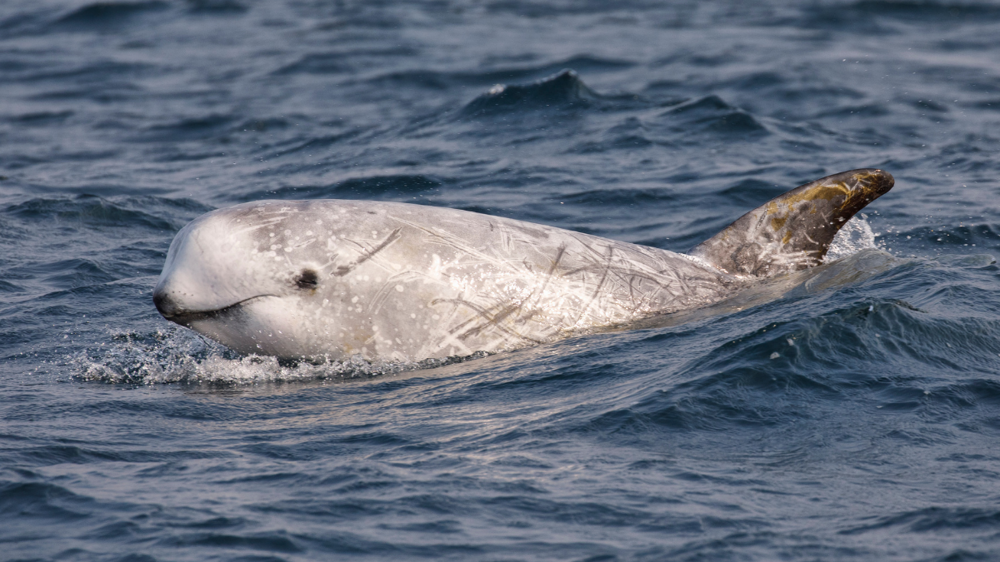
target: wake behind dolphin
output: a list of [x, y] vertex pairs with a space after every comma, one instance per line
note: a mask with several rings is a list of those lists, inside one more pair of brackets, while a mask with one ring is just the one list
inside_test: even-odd
[[242, 353], [257, 353], [293, 359], [342, 359], [359, 355], [365, 359], [407, 362], [515, 349], [554, 341], [599, 328], [625, 326], [647, 318], [711, 305], [762, 279], [820, 264], [839, 228], [866, 205], [892, 188], [893, 176], [877, 169], [860, 169], [829, 176], [794, 189], [748, 213], [686, 255], [536, 224], [457, 210], [389, 202], [326, 200], [302, 201], [257, 201], [211, 212], [186, 225], [173, 240], [152, 299], [163, 317], [188, 327]]

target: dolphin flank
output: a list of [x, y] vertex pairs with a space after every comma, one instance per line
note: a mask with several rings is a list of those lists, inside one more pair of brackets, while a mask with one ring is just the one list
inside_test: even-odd
[[820, 264], [839, 228], [866, 205], [891, 189], [895, 180], [880, 169], [860, 169], [825, 177], [787, 192], [743, 216], [686, 255], [531, 223], [451, 209], [387, 202], [332, 200], [254, 202], [209, 212], [186, 225], [173, 240], [152, 298], [162, 316], [239, 351], [292, 359], [340, 359], [359, 355], [368, 360], [411, 361], [514, 349], [553, 341], [603, 327], [623, 325], [653, 316], [704, 307], [720, 301], [759, 280]]

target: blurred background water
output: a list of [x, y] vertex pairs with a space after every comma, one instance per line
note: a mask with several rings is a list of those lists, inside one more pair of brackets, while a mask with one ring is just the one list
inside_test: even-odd
[[[0, 7], [0, 537], [4, 560], [314, 560], [347, 559], [524, 560], [992, 560], [1000, 556], [1000, 254], [1000, 3], [981, 1], [648, 2], [423, 0], [410, 2], [289, 0], [5, 0]], [[838, 243], [836, 260], [765, 299], [688, 318], [416, 371], [363, 365], [292, 365], [234, 354], [158, 317], [149, 297], [173, 234], [189, 220], [214, 208], [262, 198], [353, 198], [415, 202], [517, 218], [677, 251], [686, 250], [773, 196], [820, 176], [860, 167], [882, 167], [896, 176], [896, 187], [851, 224], [855, 235]]]

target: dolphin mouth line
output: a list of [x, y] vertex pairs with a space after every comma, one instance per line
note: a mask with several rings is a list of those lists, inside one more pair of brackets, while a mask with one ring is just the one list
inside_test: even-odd
[[169, 314], [160, 313], [165, 318], [180, 325], [189, 326], [196, 321], [213, 320], [228, 316], [241, 310], [247, 304], [252, 301], [268, 297], [275, 297], [278, 295], [266, 294], [253, 296], [218, 309], [203, 311], [180, 311]]

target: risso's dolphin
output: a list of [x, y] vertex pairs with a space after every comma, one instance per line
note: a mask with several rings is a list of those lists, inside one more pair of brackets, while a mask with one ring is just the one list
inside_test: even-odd
[[173, 240], [152, 298], [161, 315], [239, 351], [296, 359], [342, 359], [358, 355], [366, 359], [404, 362], [522, 348], [590, 331], [713, 304], [762, 279], [820, 264], [838, 229], [859, 210], [894, 186], [893, 176], [877, 168], [843, 172], [798, 187], [748, 213], [686, 255], [521, 221], [457, 210], [390, 202], [332, 200], [252, 202], [210, 212], [185, 226]]

